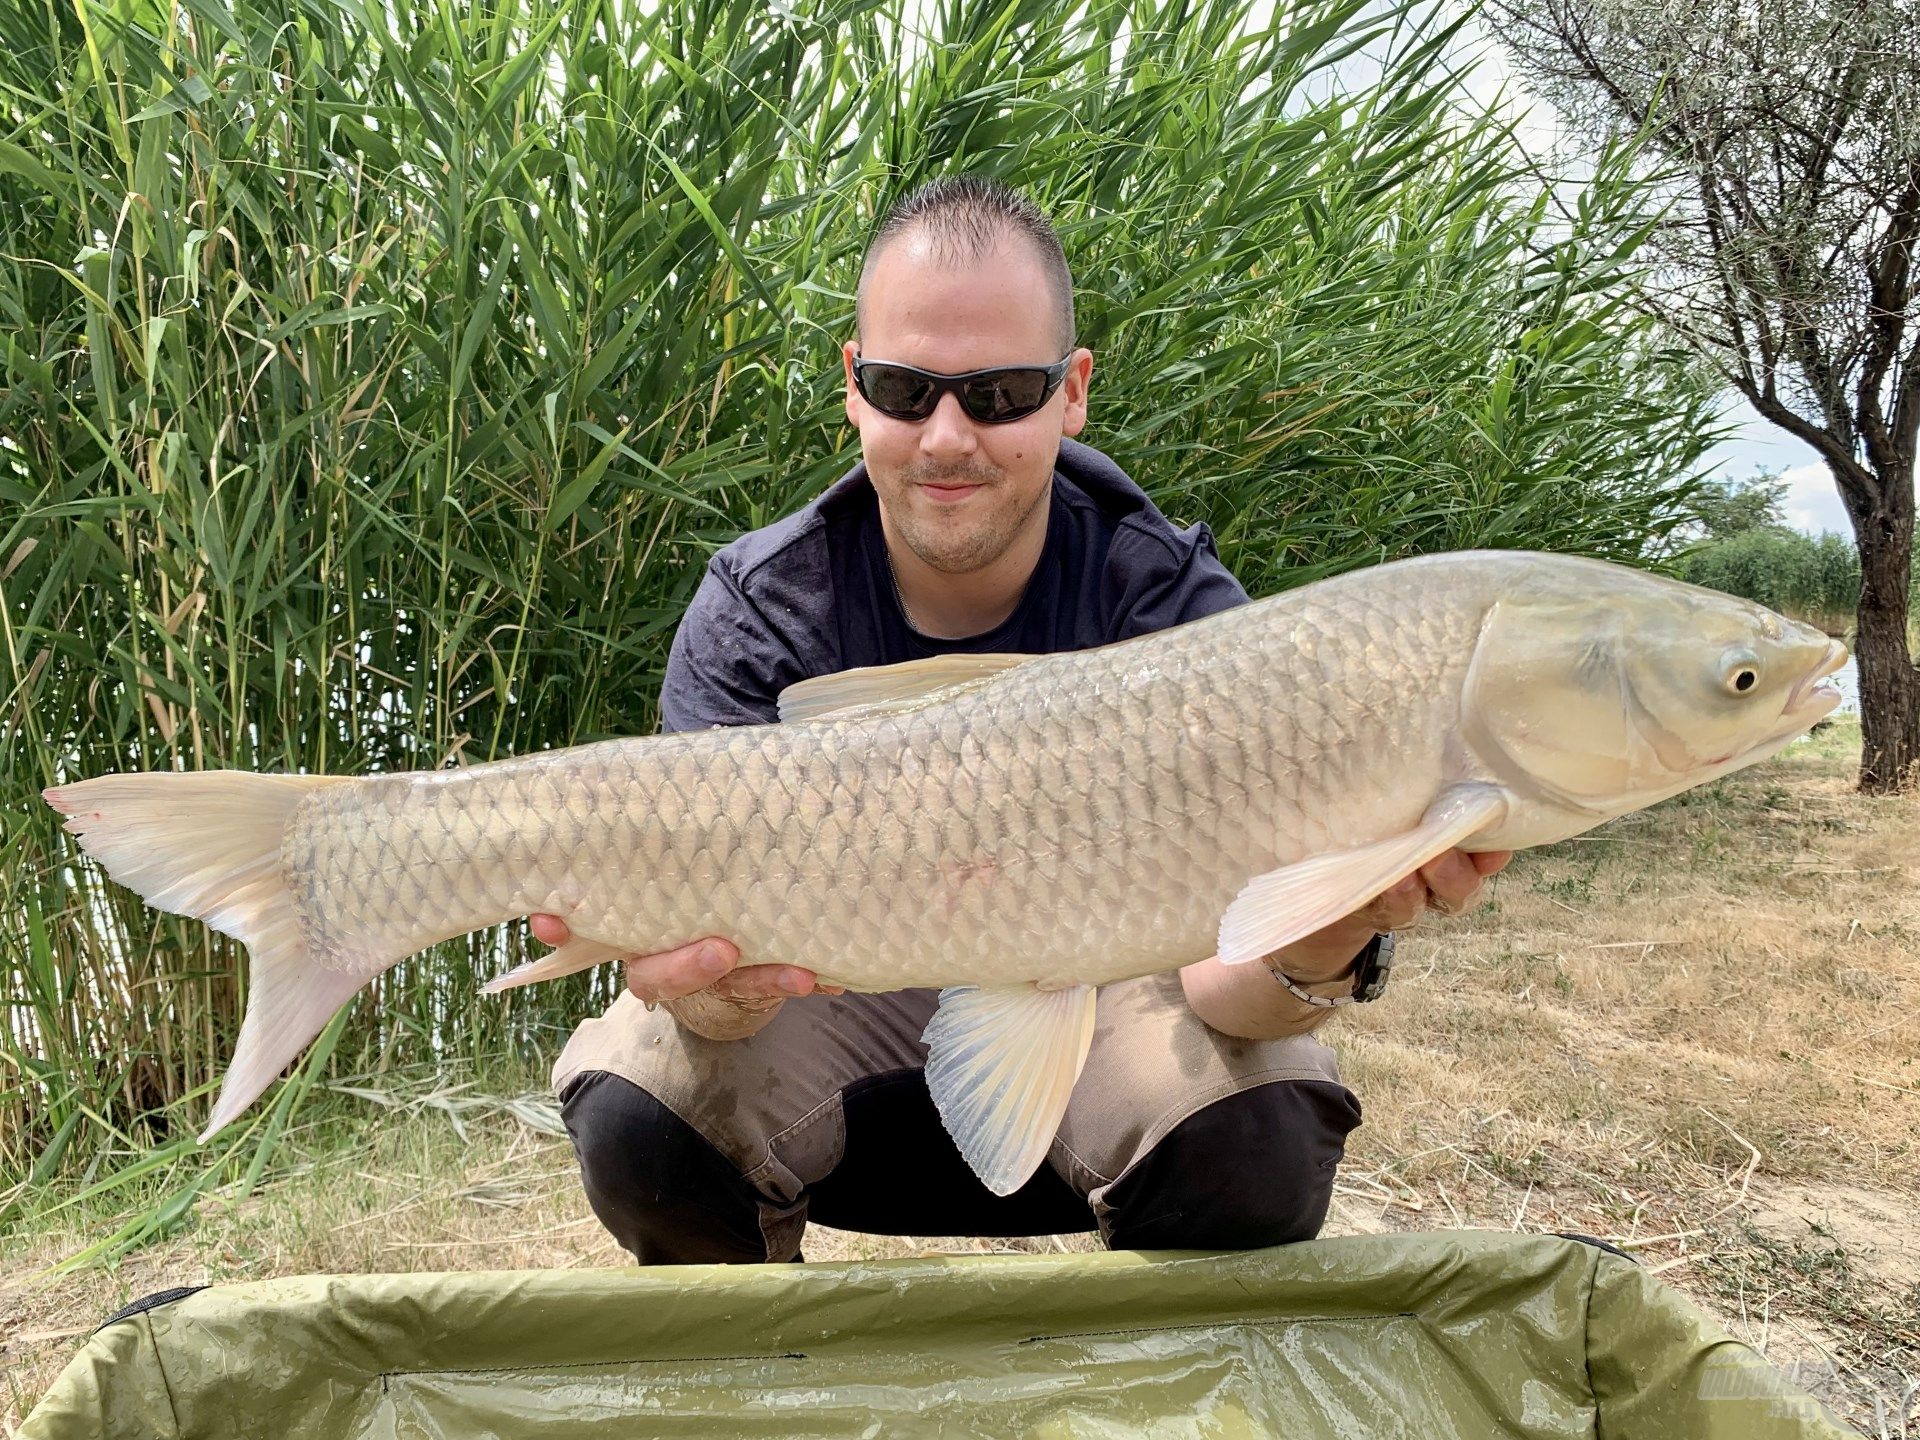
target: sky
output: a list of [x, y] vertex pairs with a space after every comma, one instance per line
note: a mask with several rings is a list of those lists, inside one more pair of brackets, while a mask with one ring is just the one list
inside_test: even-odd
[[1728, 419], [1738, 421], [1739, 428], [1727, 441], [1711, 449], [1701, 468], [1720, 478], [1746, 478], [1759, 469], [1780, 471], [1789, 488], [1781, 504], [1787, 524], [1812, 535], [1826, 530], [1850, 537], [1851, 530], [1828, 467], [1809, 446], [1758, 416], [1742, 398], [1730, 409]]

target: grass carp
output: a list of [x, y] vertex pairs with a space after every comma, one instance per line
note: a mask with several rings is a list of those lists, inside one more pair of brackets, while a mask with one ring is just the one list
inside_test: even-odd
[[1043, 1159], [1090, 1044], [1097, 986], [1202, 960], [1247, 963], [1347, 915], [1447, 849], [1512, 849], [1557, 841], [1769, 756], [1833, 710], [1844, 649], [1819, 632], [1742, 600], [1594, 560], [1520, 552], [1456, 552], [1358, 570], [1176, 628], [1092, 650], [1046, 655], [957, 655], [806, 680], [781, 696], [781, 724], [615, 740], [448, 770], [363, 777], [158, 772], [101, 776], [45, 791], [84, 850], [158, 909], [196, 917], [249, 947], [251, 984], [238, 1046], [206, 1134], [240, 1114], [368, 980], [425, 946], [540, 910], [564, 916], [576, 939], [492, 982], [502, 989], [717, 933], [735, 941], [745, 963], [795, 963], [852, 990], [947, 986], [928, 1032], [928, 1082], [948, 1130], [990, 1189], [1010, 1194]]

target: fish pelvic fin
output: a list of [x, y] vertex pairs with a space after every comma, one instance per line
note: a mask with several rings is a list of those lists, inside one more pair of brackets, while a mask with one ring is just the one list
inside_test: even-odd
[[65, 816], [65, 827], [114, 880], [134, 890], [156, 909], [197, 918], [246, 945], [250, 960], [247, 1005], [235, 1052], [202, 1142], [246, 1109], [376, 971], [323, 968], [310, 950], [281, 867], [281, 839], [294, 809], [318, 788], [354, 782], [348, 777], [267, 775], [238, 771], [136, 773], [98, 777], [42, 791], [46, 801]]
[[1372, 844], [1318, 856], [1251, 878], [1226, 911], [1219, 925], [1217, 955], [1224, 964], [1238, 964], [1258, 959], [1350, 915], [1442, 853], [1500, 825], [1509, 812], [1510, 797], [1500, 786], [1467, 782], [1444, 790], [1413, 830]]
[[994, 1195], [1011, 1195], [1030, 1178], [1048, 1154], [1089, 1051], [1095, 1028], [1095, 988], [1086, 985], [1045, 991], [1030, 983], [1006, 986], [949, 988], [941, 992], [939, 1005], [923, 1036], [929, 1052], [925, 1075], [939, 1115], [967, 1163]]
[[628, 958], [634, 953], [631, 947], [620, 947], [576, 936], [548, 953], [515, 967], [482, 985], [479, 993], [491, 995], [530, 984], [557, 978]]

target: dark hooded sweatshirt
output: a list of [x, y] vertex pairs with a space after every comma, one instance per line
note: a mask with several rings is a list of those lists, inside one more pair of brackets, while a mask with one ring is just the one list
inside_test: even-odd
[[1034, 575], [1019, 605], [1001, 625], [979, 635], [951, 640], [930, 638], [909, 627], [891, 581], [876, 497], [863, 462], [795, 514], [739, 538], [715, 554], [673, 641], [661, 698], [663, 730], [777, 721], [776, 699], [784, 687], [813, 676], [958, 652], [1047, 653], [1088, 648], [1166, 628], [1245, 603], [1248, 596], [1220, 560], [1206, 524], [1177, 528], [1112, 460], [1093, 448], [1063, 438], [1052, 480], [1047, 538]]

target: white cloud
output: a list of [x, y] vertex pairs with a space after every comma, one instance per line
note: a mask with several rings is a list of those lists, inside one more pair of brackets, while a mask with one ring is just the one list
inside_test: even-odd
[[1850, 538], [1852, 532], [1827, 465], [1811, 447], [1761, 417], [1740, 397], [1730, 393], [1724, 417], [1735, 426], [1729, 437], [1708, 451], [1697, 469], [1721, 479], [1746, 479], [1759, 470], [1776, 471], [1789, 485], [1781, 506], [1788, 525], [1811, 535], [1830, 530]]
[[1830, 530], [1850, 538], [1851, 528], [1829, 468], [1823, 461], [1788, 468], [1780, 476], [1789, 486], [1782, 500], [1782, 510], [1789, 525], [1810, 535]]

